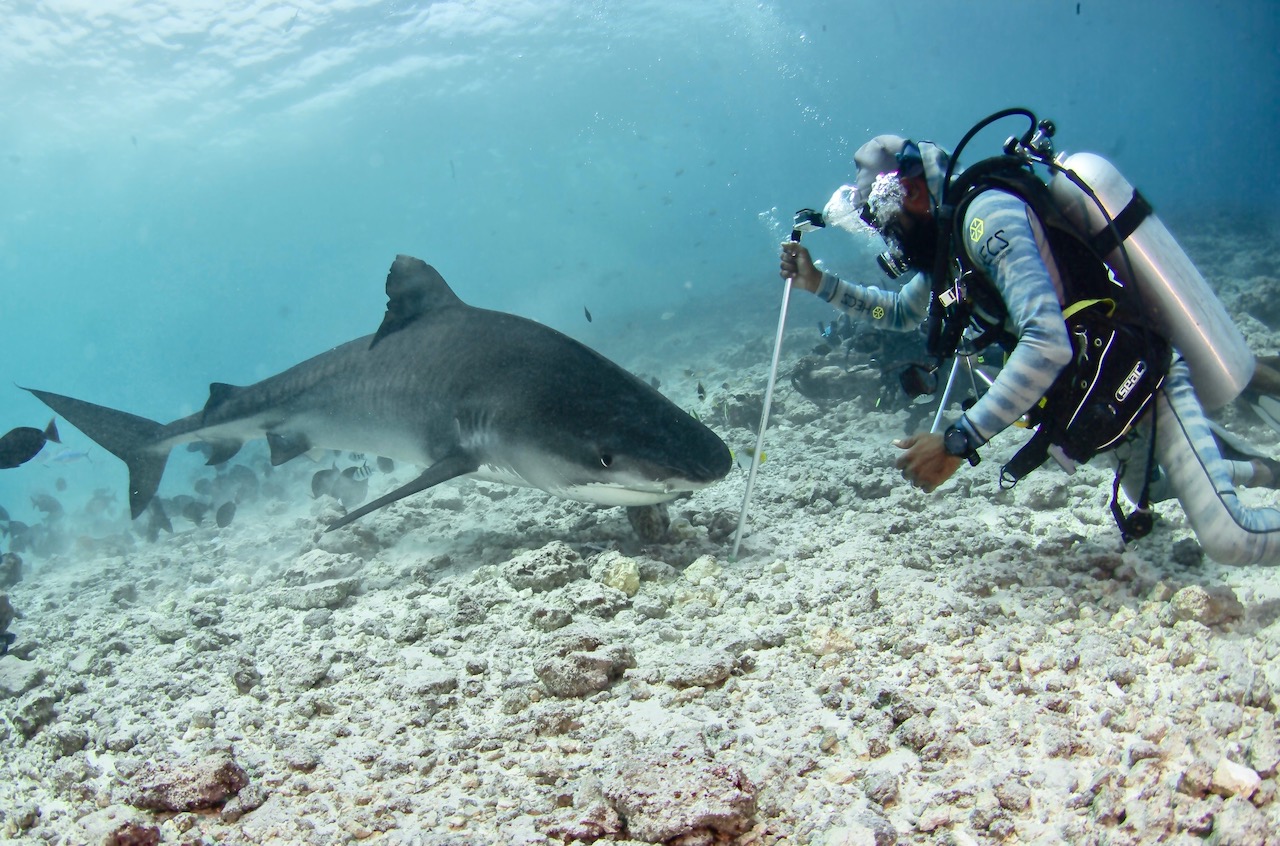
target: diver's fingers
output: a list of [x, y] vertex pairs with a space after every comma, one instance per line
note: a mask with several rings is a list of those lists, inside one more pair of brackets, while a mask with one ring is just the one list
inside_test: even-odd
[[783, 242], [780, 258], [780, 276], [785, 279], [789, 279], [794, 277], [798, 274], [799, 266], [799, 262], [795, 250], [788, 248], [797, 246], [789, 242]]

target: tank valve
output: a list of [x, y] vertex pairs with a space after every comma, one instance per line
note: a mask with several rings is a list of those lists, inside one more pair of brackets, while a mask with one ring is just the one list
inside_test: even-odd
[[1056, 126], [1052, 120], [1044, 119], [1038, 122], [1035, 132], [1027, 146], [1033, 151], [1035, 155], [1043, 161], [1052, 161], [1054, 157], [1053, 144], [1052, 139], [1056, 132]]

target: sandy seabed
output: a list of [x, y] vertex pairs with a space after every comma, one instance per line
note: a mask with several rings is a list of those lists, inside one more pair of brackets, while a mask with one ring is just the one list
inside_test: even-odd
[[[13, 843], [116, 844], [551, 844], [577, 842], [700, 844], [1279, 843], [1280, 572], [1221, 566], [1204, 559], [1175, 502], [1160, 506], [1156, 532], [1123, 550], [1108, 508], [1112, 476], [1104, 461], [1071, 475], [1046, 467], [1004, 492], [995, 475], [1021, 438], [1007, 434], [933, 496], [908, 488], [892, 468], [894, 439], [922, 417], [899, 401], [874, 406], [880, 375], [863, 357], [829, 357], [813, 380], [846, 399], [813, 403], [786, 377], [818, 340], [814, 326], [793, 325], [741, 556], [729, 557], [746, 473], [669, 505], [670, 530], [660, 543], [641, 540], [625, 513], [475, 481], [440, 486], [329, 535], [320, 528], [342, 510], [332, 498], [310, 499], [306, 466], [277, 471], [283, 497], [244, 501], [230, 527], [173, 520], [175, 531], [149, 543], [132, 533], [74, 542], [56, 555], [25, 554], [23, 581], [8, 587], [16, 644], [0, 662], [0, 836]], [[659, 322], [631, 352], [612, 355], [697, 412], [741, 454], [752, 445], [773, 334], [767, 312], [710, 328], [696, 314]], [[1280, 350], [1276, 233], [1233, 240], [1210, 231], [1188, 245], [1260, 355]], [[1219, 415], [1235, 431], [1276, 452], [1277, 435], [1236, 406]], [[1245, 491], [1250, 503], [1278, 504], [1276, 491]]]

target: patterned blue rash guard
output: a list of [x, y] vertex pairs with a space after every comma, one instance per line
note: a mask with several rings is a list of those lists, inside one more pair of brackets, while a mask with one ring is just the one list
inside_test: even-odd
[[[1017, 196], [995, 188], [981, 193], [968, 205], [963, 223], [964, 247], [970, 259], [992, 280], [1009, 313], [1003, 328], [1019, 340], [989, 390], [957, 421], [977, 444], [984, 443], [1018, 419], [1041, 399], [1073, 355], [1062, 313], [1062, 286], [1041, 225], [1030, 208]], [[846, 282], [826, 272], [817, 295], [853, 317], [873, 320], [881, 328], [902, 331], [913, 330], [927, 319], [931, 285], [928, 274], [918, 273], [897, 292]]]

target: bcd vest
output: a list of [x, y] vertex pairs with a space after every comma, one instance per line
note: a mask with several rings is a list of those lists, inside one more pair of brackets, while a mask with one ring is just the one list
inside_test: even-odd
[[969, 204], [985, 190], [998, 189], [1015, 195], [1025, 202], [1041, 222], [1064, 289], [1063, 316], [1074, 354], [1041, 400], [1026, 413], [1027, 425], [1036, 427], [1036, 433], [1001, 470], [1001, 485], [1009, 487], [1043, 463], [1051, 445], [1058, 445], [1066, 456], [1081, 463], [1119, 444], [1150, 405], [1168, 370], [1171, 352], [1168, 342], [1142, 324], [1132, 291], [1120, 282], [1094, 246], [1060, 211], [1044, 183], [1018, 157], [1002, 156], [981, 161], [955, 178], [939, 211], [939, 251], [934, 273], [929, 322], [929, 354], [937, 363], [955, 354], [965, 328], [977, 327], [976, 349], [997, 342], [1009, 353], [1018, 339], [1004, 327], [1008, 312], [994, 284], [969, 257], [964, 245], [964, 217]]

